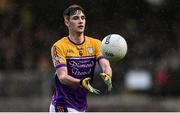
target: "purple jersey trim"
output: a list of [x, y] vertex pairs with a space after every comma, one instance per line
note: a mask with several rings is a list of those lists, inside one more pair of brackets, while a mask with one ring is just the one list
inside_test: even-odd
[[101, 56], [99, 57], [98, 58], [98, 64], [99, 62], [102, 58], [103, 58], [105, 57]]
[[61, 67], [66, 67], [68, 65], [66, 64], [58, 64], [60, 65], [56, 65], [55, 68], [57, 69]]
[[65, 59], [86, 59], [95, 58], [95, 56], [83, 56], [85, 57], [81, 56], [83, 57], [68, 57]]

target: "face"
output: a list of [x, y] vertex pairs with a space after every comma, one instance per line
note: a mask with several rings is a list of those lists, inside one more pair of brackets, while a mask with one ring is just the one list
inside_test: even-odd
[[65, 23], [71, 33], [72, 30], [72, 32], [83, 33], [85, 28], [85, 25], [86, 21], [85, 16], [83, 12], [79, 10], [77, 10], [74, 15], [71, 15], [69, 20], [65, 19]]

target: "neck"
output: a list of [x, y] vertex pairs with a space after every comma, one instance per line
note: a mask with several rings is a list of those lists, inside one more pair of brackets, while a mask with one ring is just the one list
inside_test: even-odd
[[70, 40], [74, 42], [75, 43], [79, 44], [83, 42], [84, 40], [84, 34], [82, 33], [79, 34], [75, 33], [70, 33], [69, 36]]

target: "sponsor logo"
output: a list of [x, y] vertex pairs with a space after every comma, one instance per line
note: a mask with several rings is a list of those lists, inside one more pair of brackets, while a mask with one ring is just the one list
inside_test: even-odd
[[68, 49], [67, 52], [69, 53], [73, 53], [75, 52], [71, 49]]

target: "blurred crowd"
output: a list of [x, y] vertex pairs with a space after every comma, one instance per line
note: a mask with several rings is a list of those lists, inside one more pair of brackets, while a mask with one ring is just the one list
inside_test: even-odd
[[0, 3], [2, 5], [0, 8], [0, 71], [5, 71], [26, 70], [24, 71], [30, 70], [28, 71], [37, 70], [49, 70], [50, 68], [50, 47], [51, 45], [50, 40], [51, 40], [53, 36], [45, 28], [34, 27], [33, 25], [31, 12], [28, 10], [24, 8], [15, 8], [15, 6], [11, 3], [6, 0], [1, 0]]
[[[156, 90], [162, 92], [162, 94], [164, 90], [171, 90], [173, 86], [173, 91], [178, 88], [180, 89], [180, 85], [177, 84], [180, 80], [179, 74], [180, 64], [180, 12], [178, 4], [169, 2], [169, 7], [168, 3], [163, 6], [153, 6], [145, 4], [147, 6], [142, 6], [141, 3], [137, 4], [133, 2], [125, 6], [125, 2], [119, 1], [110, 2], [106, 1], [98, 1], [103, 3], [101, 5], [92, 2], [93, 7], [97, 7], [96, 12], [87, 6], [88, 11], [91, 16], [88, 16], [89, 21], [87, 23], [88, 25], [87, 34], [99, 37], [103, 38], [105, 36], [111, 33], [117, 33], [121, 35], [126, 38], [128, 45], [128, 52], [126, 57], [123, 61], [116, 63], [112, 63], [114, 67], [113, 71], [115, 75], [119, 74], [124, 75], [130, 70], [137, 69], [135, 70], [141, 69], [148, 70], [152, 75], [153, 81], [156, 86]], [[50, 55], [50, 48], [54, 41], [55, 41], [59, 38], [57, 29], [52, 29], [45, 26], [41, 26], [42, 23], [37, 23], [34, 18], [32, 14], [32, 10], [28, 9], [28, 7], [19, 7], [15, 4], [8, 2], [8, 0], [0, 0], [0, 7], [0, 71], [26, 70], [38, 70], [47, 71], [52, 69], [52, 65]], [[120, 76], [114, 76], [114, 80], [116, 83]], [[63, 25], [59, 25], [60, 29], [61, 28], [65, 29]], [[117, 6], [119, 2], [121, 9]], [[132, 9], [127, 8], [131, 7]]]

